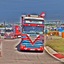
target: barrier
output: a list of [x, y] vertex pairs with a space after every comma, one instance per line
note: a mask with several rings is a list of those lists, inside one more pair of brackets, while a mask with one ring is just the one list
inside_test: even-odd
[[64, 32], [62, 32], [62, 38], [64, 38]]
[[60, 54], [61, 53], [58, 53], [48, 46], [45, 46], [45, 48], [46, 52], [56, 59], [62, 62], [64, 62], [64, 55]]
[[0, 40], [0, 56], [1, 58], [2, 50], [2, 42]]
[[48, 35], [52, 35], [50, 34], [57, 36], [59, 36], [59, 32], [57, 31], [52, 31], [48, 33]]

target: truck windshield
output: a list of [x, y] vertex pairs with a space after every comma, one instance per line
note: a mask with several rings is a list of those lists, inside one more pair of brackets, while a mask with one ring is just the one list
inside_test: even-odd
[[13, 32], [13, 30], [8, 30], [10, 29], [6, 30], [4, 31], [6, 32]]
[[34, 34], [43, 34], [43, 30], [45, 30], [41, 27], [37, 27], [27, 26], [22, 27], [24, 28], [23, 31], [23, 33]]

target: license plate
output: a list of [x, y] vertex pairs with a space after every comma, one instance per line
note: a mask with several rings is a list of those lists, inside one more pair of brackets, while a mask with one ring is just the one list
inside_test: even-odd
[[32, 50], [36, 50], [34, 49], [29, 49]]
[[17, 36], [20, 37], [22, 36]]

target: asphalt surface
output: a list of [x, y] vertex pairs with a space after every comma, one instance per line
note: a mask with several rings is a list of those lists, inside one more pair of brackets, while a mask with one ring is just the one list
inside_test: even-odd
[[18, 51], [17, 48], [16, 48], [20, 41], [20, 39], [16, 39], [10, 40], [5, 39], [3, 40], [2, 41], [2, 57], [0, 57], [0, 64], [64, 64], [64, 63], [62, 63], [59, 61], [55, 59], [48, 54], [44, 51], [42, 54], [42, 52], [38, 53], [40, 52], [26, 52]]

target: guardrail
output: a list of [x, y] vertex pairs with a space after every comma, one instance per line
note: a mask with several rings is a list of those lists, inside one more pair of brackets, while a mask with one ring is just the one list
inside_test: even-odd
[[2, 42], [0, 37], [0, 58], [2, 55]]

